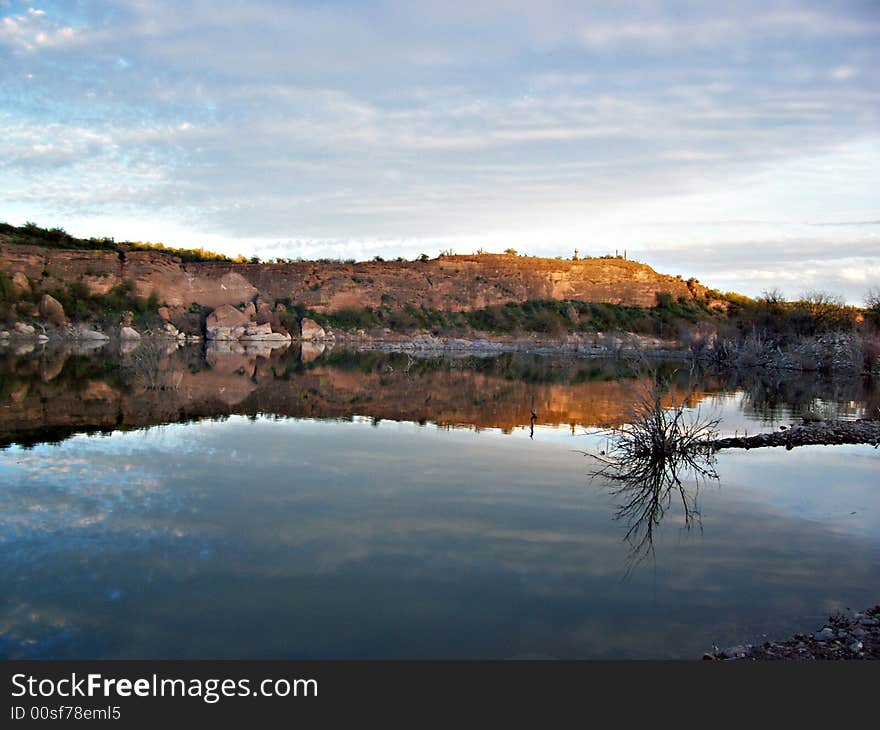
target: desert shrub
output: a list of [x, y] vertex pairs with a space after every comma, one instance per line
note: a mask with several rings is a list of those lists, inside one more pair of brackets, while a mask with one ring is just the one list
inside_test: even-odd
[[7, 274], [0, 272], [0, 302], [7, 304], [14, 303], [17, 299], [17, 293], [11, 279]]
[[344, 308], [333, 312], [329, 317], [331, 323], [333, 327], [341, 329], [368, 329], [374, 327], [379, 326], [379, 320], [374, 310], [370, 307], [364, 308]]
[[673, 303], [673, 298], [671, 294], [667, 292], [655, 292], [656, 304], [657, 308], [670, 308]]

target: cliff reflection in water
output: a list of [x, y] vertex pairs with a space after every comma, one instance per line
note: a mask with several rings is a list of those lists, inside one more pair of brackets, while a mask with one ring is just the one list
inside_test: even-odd
[[261, 355], [184, 348], [161, 356], [162, 376], [160, 388], [151, 388], [131, 365], [132, 355], [76, 354], [61, 350], [23, 357], [8, 355], [0, 361], [0, 439], [3, 443], [62, 439], [69, 432], [137, 427], [209, 417], [266, 414], [304, 418], [345, 419], [357, 416], [400, 421], [430, 422], [449, 427], [495, 428], [507, 431], [529, 424], [533, 406], [539, 425], [610, 425], [625, 417], [632, 376], [625, 366], [609, 362], [551, 359], [511, 354], [490, 358], [412, 358], [407, 355], [337, 350], [313, 358], [300, 356], [298, 349]]
[[[137, 371], [136, 353], [80, 352], [62, 349], [19, 355], [9, 351], [0, 355], [0, 444], [56, 441], [81, 431], [126, 429], [212, 417], [264, 414], [316, 419], [347, 419], [357, 416], [383, 420], [430, 422], [446, 427], [495, 428], [507, 432], [530, 425], [613, 426], [628, 419], [639, 379], [625, 362], [508, 354], [492, 357], [416, 358], [403, 354], [342, 350], [301, 352], [298, 348], [244, 353], [187, 347], [159, 353], [156, 364], [163, 376], [157, 389]], [[736, 388], [749, 392], [749, 407], [774, 414], [786, 403], [791, 410], [805, 409], [823, 397], [850, 404], [856, 412], [873, 395], [865, 393], [861, 381], [825, 385], [798, 377], [792, 387], [788, 381], [727, 382], [718, 376], [693, 374], [683, 363], [661, 365], [671, 385], [665, 399], [679, 403], [689, 392], [693, 405], [711, 394]]]

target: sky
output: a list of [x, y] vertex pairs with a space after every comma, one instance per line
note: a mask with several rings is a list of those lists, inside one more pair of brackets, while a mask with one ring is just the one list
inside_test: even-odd
[[695, 276], [708, 286], [755, 295], [774, 288], [791, 298], [819, 288], [856, 303], [880, 282], [880, 1], [598, 2], [564, 0], [405, 2], [86, 0], [31, 2], [0, 0], [0, 220], [62, 227], [74, 235], [149, 241], [251, 256], [372, 258], [507, 249], [540, 256], [601, 255], [621, 251], [666, 273]]

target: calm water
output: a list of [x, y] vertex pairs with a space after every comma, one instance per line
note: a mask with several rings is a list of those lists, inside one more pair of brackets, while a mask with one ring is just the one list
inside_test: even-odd
[[[641, 380], [613, 363], [520, 356], [450, 360], [345, 352], [207, 353], [189, 348], [160, 357], [161, 389], [147, 388], [143, 366], [120, 354], [0, 353], [0, 655], [11, 657], [323, 658], [698, 657], [707, 649], [810, 630], [836, 608], [873, 606], [880, 592], [880, 452], [866, 445], [721, 453], [715, 466], [721, 479], [687, 486], [699, 512], [688, 516], [674, 500], [653, 526], [651, 544], [639, 540], [645, 531], [620, 512], [623, 498], [608, 483], [588, 478], [592, 464], [579, 450], [604, 448], [605, 438], [594, 430], [625, 422]], [[724, 432], [772, 430], [808, 409], [852, 418], [877, 405], [877, 391], [870, 382], [805, 379], [727, 379], [697, 375], [669, 363], [670, 399], [689, 397], [694, 410], [721, 417]]]

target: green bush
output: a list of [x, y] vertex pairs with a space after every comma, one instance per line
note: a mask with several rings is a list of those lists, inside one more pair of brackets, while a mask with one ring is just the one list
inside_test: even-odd
[[0, 301], [7, 304], [14, 303], [17, 299], [17, 294], [11, 278], [6, 274], [0, 271]]

